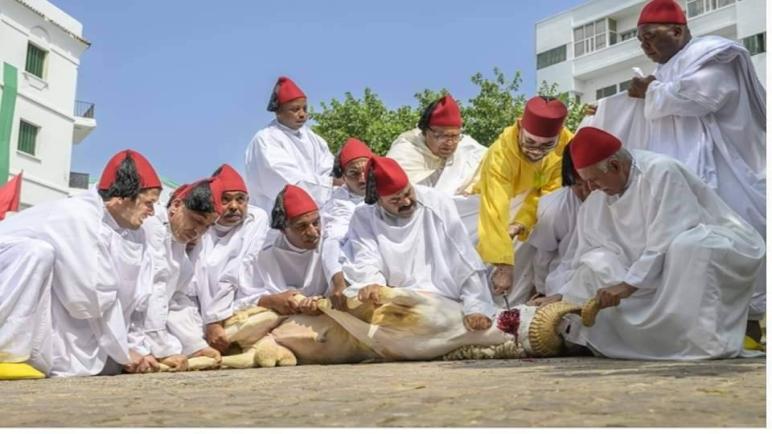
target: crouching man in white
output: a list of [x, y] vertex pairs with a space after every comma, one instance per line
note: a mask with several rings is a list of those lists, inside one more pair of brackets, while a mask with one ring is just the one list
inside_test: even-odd
[[239, 280], [239, 274], [244, 263], [253, 261], [263, 247], [269, 228], [268, 215], [262, 210], [254, 206], [248, 205], [247, 187], [243, 179], [231, 166], [224, 164], [213, 174], [222, 180], [222, 196], [223, 214], [201, 239], [201, 247], [195, 266], [195, 278], [192, 284], [198, 297], [205, 327], [205, 337], [208, 344], [219, 351], [224, 351], [230, 346], [222, 323], [243, 306], [239, 304], [242, 298], [242, 292]]
[[81, 195], [35, 206], [0, 223], [0, 379], [39, 378], [44, 374], [52, 376], [80, 376], [119, 372], [122, 365], [133, 370], [143, 362], [142, 357], [130, 351], [127, 337], [130, 315], [140, 296], [138, 282], [147, 281], [150, 271], [150, 260], [141, 226], [147, 217], [153, 215], [153, 203], [157, 202], [162, 184], [149, 162], [134, 150], [118, 152], [108, 163], [95, 190]]
[[437, 193], [427, 187], [411, 185], [405, 173], [395, 161], [389, 158], [373, 157], [368, 164], [365, 202], [372, 205], [357, 208], [352, 218], [344, 252], [346, 259], [343, 269], [346, 280], [358, 289], [358, 298], [362, 301], [370, 301], [377, 304], [381, 286], [399, 287], [423, 291], [463, 303], [464, 325], [471, 330], [489, 329], [496, 311], [486, 279], [486, 269], [471, 243], [452, 200], [448, 197]]
[[577, 224], [578, 243], [571, 277], [562, 291], [564, 300], [571, 302], [582, 301], [595, 297], [601, 308], [617, 307], [600, 311], [594, 328], [584, 328], [577, 321], [570, 324], [566, 340], [583, 345], [606, 357], [637, 359], [697, 359], [735, 357], [743, 353], [743, 340], [754, 281], [763, 264], [765, 245], [760, 235], [725, 204], [716, 193], [678, 162], [669, 157], [644, 151], [626, 151], [617, 138], [600, 129], [586, 127], [579, 130], [570, 146], [573, 163], [582, 179], [594, 190], [580, 209]]
[[[202, 324], [194, 294], [190, 292], [190, 283], [194, 274], [195, 259], [200, 249], [196, 244], [204, 233], [222, 212], [220, 201], [222, 190], [220, 178], [214, 177], [180, 187], [172, 196], [166, 210], [159, 212], [147, 222], [144, 228], [153, 259], [152, 283], [147, 295], [138, 306], [132, 317], [130, 345], [134, 351], [148, 358], [162, 363], [173, 370], [187, 370], [187, 356], [205, 355], [220, 360], [219, 352], [208, 346], [203, 337]], [[153, 371], [158, 368], [157, 363], [153, 363]]]

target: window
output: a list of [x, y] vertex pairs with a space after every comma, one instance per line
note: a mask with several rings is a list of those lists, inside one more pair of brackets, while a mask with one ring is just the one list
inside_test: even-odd
[[20, 124], [18, 140], [18, 150], [30, 155], [35, 155], [36, 147], [36, 139], [39, 131], [39, 127], [28, 123], [22, 120]]
[[583, 55], [606, 47], [617, 42], [616, 22], [613, 19], [606, 18], [574, 28], [574, 57], [579, 57]]
[[619, 83], [619, 92], [623, 92], [627, 91], [630, 87], [632, 80], [629, 80]]
[[562, 45], [562, 46], [548, 50], [544, 52], [537, 54], [537, 69], [541, 69], [564, 61], [566, 60], [566, 45]]
[[620, 40], [623, 41], [630, 39], [633, 39], [637, 37], [637, 28], [636, 28], [620, 33]]
[[617, 85], [615, 84], [610, 86], [598, 89], [596, 92], [596, 100], [597, 100], [610, 96], [615, 95], [617, 92]]
[[734, 4], [736, 0], [687, 0], [687, 14], [689, 18], [701, 15], [708, 12]]
[[766, 31], [743, 39], [743, 44], [748, 51], [749, 51], [751, 56], [765, 52], [765, 41]]
[[40, 78], [43, 78], [45, 60], [47, 52], [31, 43], [28, 43], [28, 45], [25, 70], [30, 73]]

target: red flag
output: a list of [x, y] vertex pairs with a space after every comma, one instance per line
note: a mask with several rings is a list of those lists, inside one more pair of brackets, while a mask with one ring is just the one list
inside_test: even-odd
[[21, 194], [22, 172], [19, 173], [4, 185], [0, 186], [0, 220], [4, 219], [7, 212], [10, 211], [16, 212], [19, 208]]

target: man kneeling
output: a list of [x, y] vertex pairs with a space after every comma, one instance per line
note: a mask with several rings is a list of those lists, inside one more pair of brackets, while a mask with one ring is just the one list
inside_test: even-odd
[[344, 246], [345, 262], [342, 272], [354, 288], [359, 288], [358, 299], [379, 303], [379, 288], [383, 286], [400, 287], [432, 293], [463, 303], [464, 325], [471, 330], [489, 329], [496, 311], [487, 282], [485, 267], [471, 243], [451, 198], [427, 187], [411, 185], [405, 173], [395, 161], [389, 158], [373, 157], [368, 164], [365, 202], [371, 205], [357, 208], [352, 218], [347, 241]]

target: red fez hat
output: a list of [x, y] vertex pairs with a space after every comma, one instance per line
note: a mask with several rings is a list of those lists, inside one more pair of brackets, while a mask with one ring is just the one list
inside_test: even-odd
[[288, 77], [282, 76], [277, 81], [274, 87], [268, 106], [268, 111], [276, 111], [281, 104], [300, 98], [305, 98], [306, 96], [300, 88]]
[[234, 168], [227, 164], [223, 164], [218, 170], [216, 177], [222, 181], [222, 185], [223, 191], [238, 191], [247, 193], [247, 187], [242, 177]]
[[142, 189], [153, 188], [161, 188], [162, 184], [155, 170], [146, 158], [138, 152], [131, 150], [123, 150], [114, 155], [108, 162], [101, 176], [98, 186], [99, 190], [109, 189], [116, 179], [118, 169], [125, 158], [131, 158], [135, 165], [137, 173], [140, 178], [140, 186]]
[[460, 109], [453, 97], [449, 94], [441, 98], [435, 106], [429, 119], [428, 124], [430, 126], [455, 127], [461, 127], [463, 123], [461, 115]]
[[286, 218], [290, 220], [308, 213], [318, 210], [318, 206], [312, 197], [303, 189], [294, 185], [286, 185], [280, 194], [283, 195], [283, 202]]
[[563, 103], [557, 99], [548, 99], [538, 96], [530, 99], [526, 104], [524, 113], [521, 119], [521, 126], [529, 133], [536, 136], [545, 138], [554, 137], [559, 135], [563, 126], [563, 122], [567, 115], [567, 109]]
[[621, 142], [618, 138], [607, 132], [594, 127], [582, 127], [576, 134], [571, 141], [570, 148], [571, 158], [575, 169], [580, 169], [594, 165], [610, 157], [620, 150], [622, 146]]
[[367, 145], [363, 142], [355, 138], [349, 138], [345, 143], [341, 149], [339, 156], [340, 167], [344, 168], [352, 161], [361, 158], [372, 158], [374, 155]]
[[216, 214], [220, 215], [224, 210], [221, 200], [222, 193], [227, 190], [223, 190], [223, 181], [217, 177], [211, 177], [196, 181], [189, 184], [184, 184], [177, 188], [172, 194], [170, 200], [179, 199], [183, 202], [193, 190], [200, 185], [206, 183], [209, 185], [213, 204]]
[[637, 25], [650, 24], [678, 24], [685, 25], [687, 22], [683, 11], [678, 3], [673, 0], [653, 0], [645, 5], [641, 11]]
[[367, 176], [372, 172], [375, 178], [376, 190], [379, 196], [388, 196], [399, 192], [406, 188], [409, 184], [408, 178], [405, 172], [395, 160], [387, 157], [382, 157], [374, 156], [368, 163], [366, 170]]

